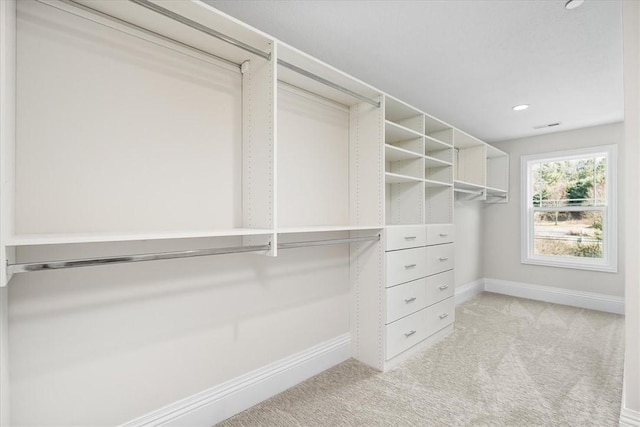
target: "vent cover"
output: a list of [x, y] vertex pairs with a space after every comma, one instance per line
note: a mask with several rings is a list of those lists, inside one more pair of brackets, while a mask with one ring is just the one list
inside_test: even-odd
[[558, 122], [554, 123], [547, 124], [535, 126], [534, 125], [533, 129], [543, 129], [551, 127], [559, 126], [560, 124], [560, 122]]

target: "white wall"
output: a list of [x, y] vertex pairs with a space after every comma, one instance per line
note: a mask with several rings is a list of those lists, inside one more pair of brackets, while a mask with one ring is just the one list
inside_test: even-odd
[[[494, 279], [546, 286], [617, 296], [624, 296], [624, 266], [620, 260], [624, 260], [624, 231], [621, 219], [619, 221], [619, 250], [618, 254], [619, 264], [618, 273], [609, 273], [520, 264], [520, 166], [521, 156], [530, 154], [552, 152], [599, 145], [620, 144], [624, 141], [624, 128], [622, 123], [613, 124], [526, 138], [494, 144], [498, 148], [510, 154], [509, 203], [488, 205], [485, 211], [485, 236], [483, 250], [485, 254], [484, 277]], [[623, 194], [624, 182], [622, 172], [623, 161], [620, 161], [618, 174], [619, 194]], [[624, 197], [618, 197], [619, 212], [623, 213], [625, 204]]]
[[475, 201], [470, 201], [456, 200], [454, 211], [454, 221], [456, 229], [455, 256], [455, 281], [456, 287], [470, 283], [483, 278], [483, 264], [484, 260], [483, 247], [484, 232], [483, 221], [484, 203]]
[[629, 183], [624, 194], [627, 204], [625, 223], [625, 235], [635, 237], [627, 239], [625, 299], [626, 313], [626, 331], [624, 392], [621, 419], [627, 416], [635, 418], [635, 425], [640, 425], [640, 348], [639, 344], [640, 318], [640, 274], [639, 261], [640, 249], [637, 238], [640, 234], [640, 175], [639, 171], [640, 159], [640, 150], [638, 146], [640, 139], [640, 5], [635, 1], [624, 1], [623, 6], [624, 48], [625, 130], [626, 142], [624, 146], [625, 181]]
[[[11, 426], [28, 425], [114, 425], [128, 421], [181, 399], [349, 332], [349, 246], [288, 249], [275, 258], [252, 254], [241, 254], [24, 274], [14, 277], [9, 287], [11, 410]], [[141, 253], [180, 250], [175, 241], [120, 244], [82, 245], [75, 250], [69, 247], [40, 248], [22, 252], [22, 258], [63, 259], [117, 252]], [[183, 242], [181, 248], [238, 245], [239, 238]], [[344, 233], [332, 233], [314, 238], [345, 237]], [[295, 236], [308, 241], [310, 236]]]

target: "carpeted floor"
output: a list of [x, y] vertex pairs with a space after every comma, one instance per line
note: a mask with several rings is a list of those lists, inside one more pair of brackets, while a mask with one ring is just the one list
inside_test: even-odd
[[486, 293], [456, 308], [456, 330], [444, 340], [385, 374], [380, 373], [354, 360], [347, 361], [219, 424], [223, 426], [558, 426], [618, 426], [623, 368], [623, 316]]

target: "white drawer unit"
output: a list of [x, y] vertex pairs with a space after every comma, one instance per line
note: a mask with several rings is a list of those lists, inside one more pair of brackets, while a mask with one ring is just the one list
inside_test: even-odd
[[445, 272], [430, 276], [425, 279], [425, 292], [427, 305], [431, 305], [454, 295], [455, 288], [454, 279], [454, 270], [450, 270]]
[[452, 325], [455, 318], [455, 302], [453, 297], [455, 289], [454, 274], [454, 248], [455, 232], [453, 224], [430, 224], [415, 226], [394, 226], [386, 228], [385, 239], [386, 256], [385, 325], [385, 366], [391, 366], [405, 357], [398, 357], [401, 353], [408, 355], [409, 349], [420, 344], [428, 345], [433, 339], [427, 340], [443, 329]]
[[414, 248], [397, 251], [386, 252], [387, 282], [387, 287], [407, 282], [418, 279], [427, 275], [427, 252], [425, 247]]
[[454, 246], [453, 242], [448, 244], [429, 246], [426, 247], [426, 267], [427, 275], [431, 275], [453, 269], [454, 265]]
[[453, 224], [432, 224], [426, 226], [426, 245], [435, 245], [454, 242], [455, 236], [455, 228]]
[[426, 244], [426, 230], [424, 226], [394, 226], [386, 229], [386, 250], [388, 251], [425, 246]]
[[387, 309], [386, 314], [387, 324], [413, 313], [429, 305], [429, 301], [427, 297], [427, 278], [424, 278], [392, 287], [387, 289], [386, 299], [387, 303]]

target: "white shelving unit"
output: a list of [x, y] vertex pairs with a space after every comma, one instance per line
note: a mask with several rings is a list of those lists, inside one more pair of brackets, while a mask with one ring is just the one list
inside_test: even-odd
[[455, 159], [455, 175], [454, 186], [457, 193], [470, 200], [501, 201], [506, 201], [508, 194], [508, 166], [509, 160], [507, 154], [488, 144], [459, 130], [454, 130]]
[[453, 168], [452, 127], [390, 96], [385, 96], [385, 183], [386, 225], [401, 225], [443, 223], [450, 223], [453, 219]]
[[[117, 248], [116, 243], [163, 240], [188, 245], [189, 239], [234, 240], [246, 245], [270, 245], [267, 255], [278, 257], [278, 238], [289, 241], [297, 235], [331, 233], [355, 238], [377, 236], [386, 228], [394, 235], [414, 227], [426, 237], [420, 246], [423, 252], [453, 248], [454, 191], [506, 197], [508, 186], [508, 156], [473, 137], [302, 52], [232, 19], [201, 2], [153, 2], [168, 13], [162, 14], [133, 2], [95, 1], [77, 4], [54, 0], [7, 2], [2, 9], [11, 13], [3, 33], [10, 42], [2, 45], [0, 129], [1, 133], [0, 235], [2, 287], [10, 281], [5, 262], [18, 263], [16, 248], [112, 243], [101, 248]], [[352, 356], [378, 369], [389, 367], [389, 344], [386, 290], [389, 268], [387, 253], [395, 250], [384, 237], [382, 242], [353, 243], [339, 255], [350, 271], [348, 278]], [[448, 287], [453, 279], [453, 259], [441, 268], [426, 268], [416, 281], [447, 272]], [[453, 308], [451, 294], [426, 301], [422, 310], [445, 301], [448, 314]], [[184, 23], [190, 21], [225, 35], [233, 41], [219, 39]], [[442, 331], [429, 329], [424, 341]], [[452, 316], [441, 324], [452, 330]], [[18, 16], [28, 16], [18, 26], [14, 6]], [[405, 254], [416, 253], [409, 242]]]
[[508, 154], [490, 145], [487, 145], [487, 156], [486, 160], [487, 176], [486, 183], [487, 201], [496, 202], [508, 202], [508, 192], [509, 188], [508, 184], [509, 174], [509, 158]]

